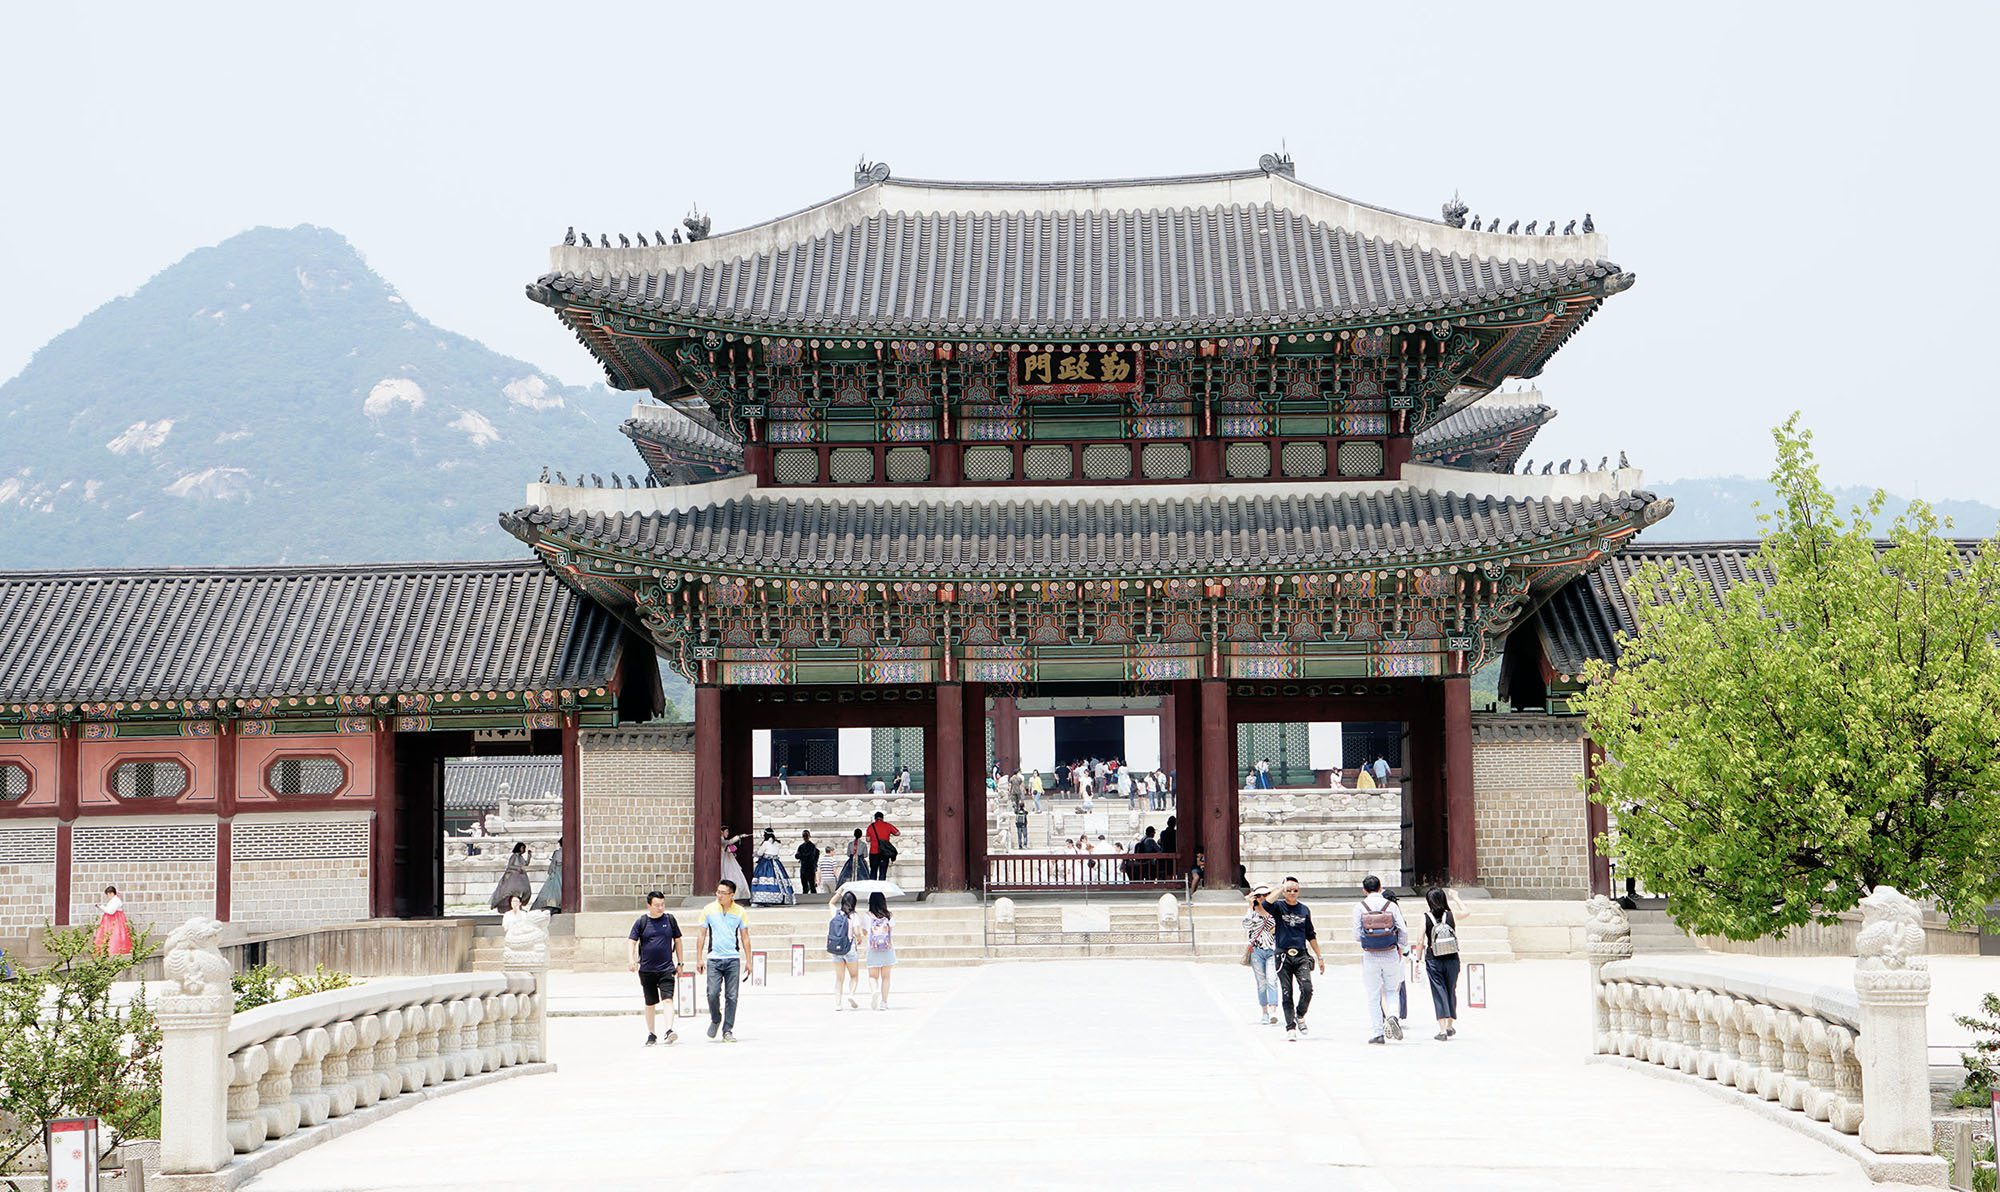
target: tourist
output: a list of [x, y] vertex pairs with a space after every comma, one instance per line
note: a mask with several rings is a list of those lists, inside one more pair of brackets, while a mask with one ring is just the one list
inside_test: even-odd
[[752, 887], [752, 906], [792, 905], [797, 902], [792, 881], [780, 858], [781, 846], [773, 829], [767, 828], [759, 845]]
[[1133, 851], [1135, 855], [1144, 855], [1147, 860], [1134, 862], [1137, 869], [1135, 876], [1142, 880], [1160, 880], [1170, 876], [1159, 859], [1162, 849], [1154, 828], [1150, 826], [1145, 828], [1143, 837], [1135, 844]]
[[900, 834], [899, 830], [885, 818], [884, 812], [876, 811], [867, 831], [869, 851], [870, 876], [875, 880], [886, 880], [889, 865], [896, 859], [898, 852], [891, 838]]
[[562, 892], [562, 850], [563, 838], [559, 837], [551, 851], [545, 880], [531, 904], [532, 909], [547, 910], [553, 913], [560, 913]]
[[733, 1030], [739, 995], [743, 958], [749, 954], [750, 942], [745, 912], [735, 898], [739, 887], [726, 877], [717, 883], [716, 898], [704, 910], [698, 937], [696, 972], [707, 972], [706, 989], [710, 1021], [707, 1034], [713, 1041], [720, 1029], [723, 1042], [736, 1042]]
[[133, 951], [133, 939], [122, 898], [115, 886], [107, 886], [104, 890], [104, 901], [98, 905], [99, 917], [93, 933], [91, 942], [93, 954], [103, 956], [130, 956]]
[[1092, 786], [1092, 774], [1087, 762], [1079, 761], [1072, 771], [1073, 782], [1078, 796], [1084, 804], [1087, 812], [1091, 800]]
[[1128, 809], [1137, 809], [1138, 805], [1135, 790], [1130, 772], [1126, 767], [1118, 766], [1114, 773], [1115, 786], [1118, 796], [1127, 802]]
[[[1403, 1026], [1408, 1016], [1408, 964], [1410, 948], [1399, 948], [1399, 962], [1395, 1008], [1393, 1015], [1395, 1022], [1391, 1037], [1398, 1039], [1402, 1038]], [[1382, 892], [1384, 898], [1400, 910], [1399, 897], [1394, 890], [1385, 887]], [[1385, 997], [1384, 1013], [1386, 1019], [1390, 1014]]]
[[861, 980], [862, 942], [865, 938], [865, 927], [857, 911], [857, 897], [851, 890], [835, 895], [828, 904], [833, 913], [829, 921], [826, 949], [834, 963], [835, 990], [834, 1009], [839, 1013], [844, 997], [847, 1009], [859, 1009], [856, 998]]
[[658, 890], [647, 893], [645, 911], [635, 922], [629, 934], [629, 969], [639, 975], [647, 1034], [645, 1046], [653, 1046], [659, 1041], [656, 1032], [656, 1007], [663, 999], [667, 1005], [668, 1026], [664, 1041], [670, 1045], [678, 1040], [672, 1025], [675, 1018], [674, 979], [682, 959], [682, 931], [675, 917], [665, 911], [666, 895]]
[[1028, 846], [1029, 817], [1027, 807], [1020, 794], [1016, 793], [1013, 798], [1013, 814], [1018, 849], [1026, 850]]
[[840, 870], [834, 883], [836, 890], [850, 882], [865, 879], [869, 873], [869, 866], [866, 843], [863, 837], [863, 829], [856, 828], [847, 846], [847, 861]]
[[1422, 954], [1438, 1027], [1437, 1040], [1444, 1041], [1454, 1036], [1457, 1000], [1456, 985], [1460, 971], [1460, 958], [1455, 915], [1449, 906], [1445, 889], [1434, 887], [1427, 892]]
[[726, 824], [721, 829], [720, 845], [721, 849], [720, 868], [720, 876], [731, 881], [739, 892], [750, 889], [750, 884], [741, 866], [736, 849], [741, 842], [749, 838], [747, 833], [732, 836]]
[[1242, 921], [1246, 934], [1244, 962], [1252, 968], [1256, 994], [1260, 1010], [1260, 1024], [1269, 1025], [1279, 1022], [1279, 994], [1275, 968], [1276, 951], [1273, 916], [1265, 912], [1263, 905], [1271, 890], [1267, 884], [1258, 884], [1247, 896], [1249, 907]]
[[787, 764], [781, 764], [778, 769], [777, 778], [781, 796], [787, 798], [791, 797], [791, 791], [788, 782], [789, 769]]
[[906, 766], [902, 766], [897, 772], [895, 789], [897, 794], [904, 795], [911, 793], [912, 785], [910, 769]]
[[1377, 785], [1368, 766], [1364, 766], [1357, 769], [1355, 784], [1355, 788], [1360, 790], [1375, 789]]
[[878, 777], [873, 780], [870, 789], [870, 793], [875, 796], [880, 797], [886, 797], [889, 792], [887, 785], [883, 779]]
[[874, 1009], [887, 1011], [892, 970], [895, 963], [892, 916], [882, 890], [869, 893], [868, 914], [865, 922], [867, 945], [866, 967], [874, 981]]
[[507, 909], [509, 898], [519, 897], [524, 905], [533, 897], [527, 870], [532, 856], [525, 841], [517, 841], [513, 846], [502, 876], [489, 899], [489, 907], [497, 912]]
[[1280, 899], [1263, 901], [1262, 910], [1272, 917], [1277, 979], [1288, 1041], [1297, 1041], [1307, 1033], [1306, 1017], [1313, 995], [1313, 971], [1324, 972], [1324, 962], [1309, 907], [1299, 900], [1299, 881], [1289, 876], [1282, 881]]
[[1373, 776], [1378, 786], [1386, 786], [1390, 768], [1384, 757], [1378, 755], [1372, 765]]
[[1037, 769], [1030, 773], [1029, 786], [1035, 813], [1040, 814], [1042, 810], [1042, 798], [1045, 792], [1041, 770]]
[[800, 868], [800, 883], [802, 892], [806, 894], [815, 894], [818, 888], [818, 870], [821, 850], [813, 841], [809, 830], [803, 830], [801, 836], [801, 842], [795, 851], [795, 856]]
[[1362, 983], [1372, 1029], [1369, 1044], [1385, 1043], [1385, 1034], [1399, 1040], [1402, 1036], [1401, 1024], [1397, 1019], [1383, 1015], [1383, 1000], [1402, 979], [1402, 950], [1408, 943], [1407, 930], [1399, 907], [1383, 895], [1381, 879], [1371, 873], [1363, 879], [1364, 896], [1355, 906], [1353, 917], [1354, 935], [1362, 950]]
[[1198, 888], [1205, 879], [1206, 861], [1205, 852], [1197, 849], [1190, 871], [1190, 876], [1194, 885]]
[[1273, 783], [1269, 759], [1260, 759], [1255, 768], [1258, 789], [1268, 790], [1273, 788]]
[[1156, 795], [1156, 800], [1153, 809], [1158, 810], [1166, 810], [1168, 805], [1169, 785], [1168, 775], [1162, 770], [1156, 770], [1153, 776], [1153, 789]]
[[1169, 816], [1164, 827], [1159, 833], [1159, 843], [1162, 852], [1168, 854], [1177, 854], [1178, 838], [1176, 816]]

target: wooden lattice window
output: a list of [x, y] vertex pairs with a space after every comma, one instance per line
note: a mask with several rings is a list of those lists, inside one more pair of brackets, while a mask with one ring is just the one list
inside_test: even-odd
[[1267, 477], [1271, 470], [1271, 454], [1269, 445], [1261, 442], [1236, 442], [1227, 445], [1224, 455], [1225, 472], [1229, 477], [1240, 479]]
[[1049, 481], [1070, 479], [1073, 466], [1071, 449], [1064, 445], [1045, 445], [1031, 445], [1023, 450], [1023, 477], [1031, 481]]
[[1184, 479], [1191, 475], [1192, 465], [1191, 447], [1184, 443], [1152, 443], [1144, 445], [1141, 451], [1141, 470], [1146, 478], [1155, 480]]
[[1013, 475], [1013, 449], [1006, 446], [972, 446], [964, 449], [963, 464], [963, 479], [969, 482], [990, 482], [1011, 480]]
[[1382, 443], [1369, 441], [1350, 441], [1339, 444], [1336, 459], [1339, 474], [1344, 477], [1372, 477], [1382, 475], [1385, 463], [1385, 453]]
[[329, 755], [281, 758], [272, 762], [265, 771], [265, 784], [270, 793], [281, 796], [329, 796], [338, 792], [346, 783], [346, 771], [339, 759]]
[[915, 447], [894, 447], [885, 452], [885, 468], [887, 480], [891, 483], [923, 483], [929, 481], [931, 474], [931, 456], [929, 448]]
[[1124, 479], [1130, 476], [1132, 471], [1132, 453], [1129, 446], [1122, 444], [1089, 444], [1082, 449], [1082, 471], [1085, 479], [1096, 480]]
[[118, 764], [112, 771], [110, 777], [111, 793], [121, 799], [144, 800], [171, 800], [179, 797], [187, 791], [190, 779], [187, 767], [179, 761], [135, 761]]
[[794, 448], [777, 450], [773, 456], [773, 475], [778, 484], [810, 484], [818, 479], [819, 464], [817, 450]]
[[0, 762], [0, 802], [12, 802], [24, 799], [29, 791], [31, 783], [30, 774], [26, 766], [18, 762]]
[[1321, 477], [1325, 475], [1327, 459], [1326, 445], [1322, 442], [1312, 441], [1294, 441], [1283, 444], [1280, 453], [1281, 468], [1284, 475], [1291, 478]]
[[829, 475], [834, 484], [862, 484], [874, 481], [874, 451], [869, 448], [836, 448], [829, 452]]

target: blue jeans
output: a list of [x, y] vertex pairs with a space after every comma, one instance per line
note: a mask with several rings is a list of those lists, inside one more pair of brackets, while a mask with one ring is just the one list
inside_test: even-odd
[[1279, 992], [1274, 968], [1275, 948], [1253, 948], [1249, 951], [1259, 1006], [1268, 1010], [1279, 1005]]
[[707, 961], [706, 993], [711, 1025], [720, 1022], [724, 1031], [732, 1033], [738, 1003], [741, 969], [741, 960], [737, 957], [718, 958], [710, 957]]

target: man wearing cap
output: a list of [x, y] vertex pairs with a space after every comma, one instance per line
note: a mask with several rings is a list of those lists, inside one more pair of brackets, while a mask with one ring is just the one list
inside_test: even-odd
[[1251, 967], [1260, 1009], [1260, 1024], [1277, 1024], [1279, 998], [1275, 974], [1275, 959], [1274, 918], [1262, 908], [1271, 891], [1269, 884], [1257, 884], [1246, 897], [1250, 906], [1242, 920], [1246, 934], [1245, 963]]
[[[1305, 1017], [1313, 996], [1313, 971], [1324, 972], [1324, 963], [1309, 907], [1298, 899], [1299, 881], [1289, 876], [1283, 880], [1280, 899], [1264, 900], [1261, 910], [1272, 917], [1277, 976], [1288, 1041], [1297, 1041], [1307, 1033]], [[1294, 998], [1294, 984], [1298, 987], [1296, 1006]]]

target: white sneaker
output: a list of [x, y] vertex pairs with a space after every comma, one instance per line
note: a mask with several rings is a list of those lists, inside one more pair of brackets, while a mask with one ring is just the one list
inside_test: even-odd
[[1287, 1029], [1286, 1034], [1287, 1042], [1298, 1042], [1300, 1037], [1299, 1033], [1297, 1029]]
[[835, 1012], [842, 1012], [843, 1007], [839, 999], [837, 998], [833, 1007]]

